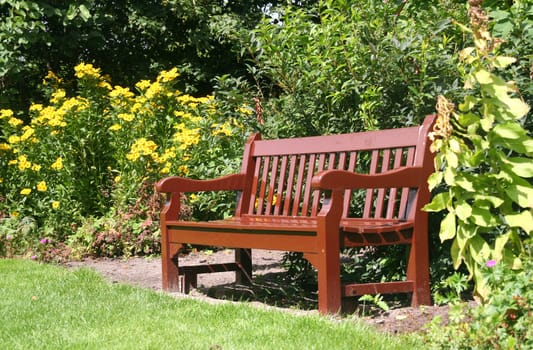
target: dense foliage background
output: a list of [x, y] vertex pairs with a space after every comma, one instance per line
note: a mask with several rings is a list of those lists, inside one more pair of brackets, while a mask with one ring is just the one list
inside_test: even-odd
[[[481, 1], [360, 0], [274, 1], [265, 0], [37, 1], [2, 0], [0, 4], [0, 256], [23, 255], [45, 260], [86, 255], [111, 256], [158, 253], [159, 247], [157, 220], [160, 200], [153, 192], [153, 181], [168, 174], [207, 178], [237, 171], [245, 137], [258, 130], [268, 138], [337, 133], [417, 125], [427, 113], [434, 113], [438, 95], [460, 104], [462, 119], [455, 127], [471, 127], [462, 149], [477, 149], [472, 158], [491, 162], [461, 163], [454, 176], [464, 171], [476, 176], [498, 170], [507, 158], [520, 159], [518, 175], [508, 175], [525, 194], [511, 194], [500, 218], [530, 217], [531, 209], [530, 145], [533, 123], [530, 110], [516, 119], [516, 129], [495, 140], [485, 128], [493, 110], [502, 110], [497, 100], [509, 96], [533, 106], [533, 2], [527, 1]], [[455, 217], [458, 208], [439, 203], [433, 205], [430, 249], [433, 285], [445, 303], [453, 299], [453, 293], [443, 297], [442, 288], [464, 292], [466, 277], [451, 272], [475, 261], [481, 272], [483, 257], [457, 250], [441, 223], [444, 215]], [[388, 247], [355, 259], [345, 272], [361, 280], [395, 278], [403, 275], [405, 250]], [[193, 196], [182, 214], [198, 219], [231, 214], [234, 194]], [[489, 226], [460, 243], [475, 250], [473, 236], [493, 235], [488, 244], [506, 230], [507, 220], [473, 222], [473, 226]], [[510, 57], [485, 66], [467, 60], [469, 47], [480, 47], [481, 40], [489, 41], [488, 63], [495, 57]], [[517, 238], [512, 243], [521, 254], [530, 250], [530, 221], [512, 226]], [[480, 36], [469, 27], [475, 9], [488, 14], [485, 31], [492, 33], [492, 38]], [[431, 182], [435, 193], [461, 193], [465, 190], [444, 176]], [[497, 70], [497, 78], [483, 79], [472, 73], [480, 69]], [[307, 275], [298, 257], [287, 256], [297, 274]], [[443, 150], [441, 167], [455, 168]], [[478, 193], [498, 187], [481, 185], [473, 191]], [[516, 173], [516, 167], [503, 165], [505, 172]], [[496, 216], [497, 210], [486, 205], [486, 212]], [[473, 100], [484, 101], [474, 108]], [[466, 162], [465, 152], [457, 156]]]

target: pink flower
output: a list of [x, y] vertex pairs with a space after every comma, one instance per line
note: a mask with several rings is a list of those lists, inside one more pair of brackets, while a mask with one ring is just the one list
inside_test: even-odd
[[497, 263], [496, 260], [492, 260], [494, 259], [487, 261], [486, 266], [490, 268], [494, 267]]
[[40, 240], [41, 245], [42, 244], [46, 244], [49, 243], [49, 240], [46, 238], [44, 238]]

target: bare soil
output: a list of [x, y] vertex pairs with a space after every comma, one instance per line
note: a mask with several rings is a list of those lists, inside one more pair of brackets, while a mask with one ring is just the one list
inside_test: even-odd
[[[254, 281], [252, 285], [238, 285], [234, 282], [235, 272], [228, 272], [204, 274], [198, 276], [198, 288], [194, 290], [188, 295], [176, 293], [168, 293], [176, 297], [189, 297], [213, 303], [226, 302], [246, 302], [258, 307], [267, 308], [275, 308], [294, 313], [302, 313], [317, 314], [316, 291], [297, 289], [293, 283], [286, 282], [283, 277], [285, 271], [280, 264], [284, 252], [263, 250], [253, 250], [253, 267]], [[356, 304], [353, 315], [376, 327], [378, 330], [395, 334], [415, 332], [423, 330], [425, 325], [437, 316], [441, 316], [443, 323], [447, 322], [448, 306], [427, 306], [416, 308], [406, 306], [401, 303], [394, 303], [388, 311], [366, 305]], [[140, 287], [161, 291], [161, 258], [149, 258], [135, 257], [127, 259], [88, 259], [81, 261], [75, 261], [66, 263], [67, 268], [76, 268], [85, 267], [93, 269], [100, 273], [111, 283], [124, 283]], [[233, 250], [205, 251], [192, 252], [180, 258], [180, 265], [194, 265], [198, 264], [230, 262], [234, 257]]]

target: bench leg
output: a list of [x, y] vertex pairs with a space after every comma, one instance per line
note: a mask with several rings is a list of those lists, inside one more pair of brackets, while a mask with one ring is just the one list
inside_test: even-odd
[[236, 283], [243, 284], [252, 284], [252, 249], [235, 249], [235, 262], [242, 268], [236, 270]]
[[410, 248], [407, 270], [407, 280], [414, 282], [414, 285], [411, 305], [414, 307], [421, 305], [431, 305], [430, 285], [429, 268], [429, 261], [427, 245], [427, 239], [422, 238], [417, 240], [417, 236], [415, 231], [414, 235], [414, 239]]
[[319, 253], [317, 261], [318, 283], [318, 304], [319, 312], [323, 314], [335, 314], [340, 312], [342, 303], [341, 292], [340, 267], [340, 257], [339, 250], [335, 252], [325, 253]]
[[177, 256], [178, 252], [182, 249], [183, 245], [179, 244], [162, 244], [162, 286], [164, 290], [171, 291], [181, 291], [179, 276], [179, 270]]

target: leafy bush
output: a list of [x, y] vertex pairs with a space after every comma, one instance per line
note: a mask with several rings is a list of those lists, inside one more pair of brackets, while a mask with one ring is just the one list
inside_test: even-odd
[[[83, 63], [75, 67], [78, 93], [70, 98], [61, 86], [62, 80], [50, 71], [44, 82], [49, 94], [49, 105], [33, 104], [29, 109], [29, 117], [20, 119], [9, 109], [0, 110], [0, 122], [2, 129], [0, 136], [0, 215], [15, 223], [17, 217], [30, 219], [36, 223], [32, 240], [27, 234], [28, 247], [18, 243], [18, 253], [22, 253], [44, 237], [62, 243], [76, 231], [81, 230], [68, 241], [77, 248], [84, 247], [92, 253], [105, 255], [140, 254], [152, 253], [158, 250], [157, 216], [160, 203], [153, 193], [153, 182], [170, 174], [185, 175], [195, 178], [209, 177], [235, 171], [239, 164], [248, 124], [252, 121], [253, 108], [242, 104], [236, 105], [211, 96], [194, 97], [173, 88], [180, 73], [175, 69], [161, 72], [154, 81], [142, 80], [136, 84], [137, 92], [120, 86], [112, 86], [108, 77], [103, 76], [99, 68]], [[207, 200], [220, 216], [227, 211], [228, 207], [217, 207], [220, 196]], [[0, 246], [7, 247], [5, 234]]]
[[530, 287], [533, 282], [533, 261], [530, 253], [524, 263], [524, 269], [519, 271], [512, 270], [503, 264], [490, 260], [481, 270], [484, 277], [492, 292], [486, 303], [472, 308], [463, 303], [456, 303], [451, 307], [450, 324], [446, 327], [442, 327], [441, 319], [435, 319], [430, 326], [428, 332], [424, 337], [428, 347], [434, 349], [531, 349], [533, 345], [533, 292]]
[[464, 26], [464, 30], [473, 34], [475, 46], [462, 50], [460, 68], [465, 71], [465, 87], [469, 92], [456, 113], [454, 105], [441, 95], [437, 105], [439, 115], [433, 135], [432, 150], [437, 152], [435, 163], [437, 171], [429, 179], [431, 189], [444, 182], [446, 190], [436, 195], [426, 209], [430, 211], [448, 210], [441, 224], [440, 236], [442, 241], [452, 240], [451, 253], [455, 269], [464, 263], [475, 281], [475, 291], [482, 297], [487, 297], [490, 293], [481, 274], [481, 268], [487, 260], [493, 259], [515, 269], [522, 268], [521, 256], [527, 248], [526, 240], [531, 238], [533, 233], [533, 186], [530, 180], [533, 176], [533, 140], [523, 125], [530, 107], [522, 100], [514, 83], [503, 79], [496, 73], [516, 62], [515, 58], [499, 55], [498, 48], [502, 40], [491, 37], [487, 23], [488, 18], [480, 7], [472, 5], [469, 12], [472, 30]]
[[433, 4], [416, 2], [378, 1], [355, 2], [335, 0], [322, 1], [311, 10], [288, 6], [277, 11], [282, 15], [278, 23], [267, 19], [253, 32], [248, 50], [253, 58], [252, 72], [256, 79], [260, 96], [265, 98], [263, 102], [265, 133], [272, 137], [338, 133], [399, 126], [419, 123], [425, 115], [432, 112], [436, 94], [456, 90], [457, 72], [452, 57], [454, 50], [462, 45], [462, 35], [451, 23], [450, 18], [461, 19], [463, 4], [446, 0]]

